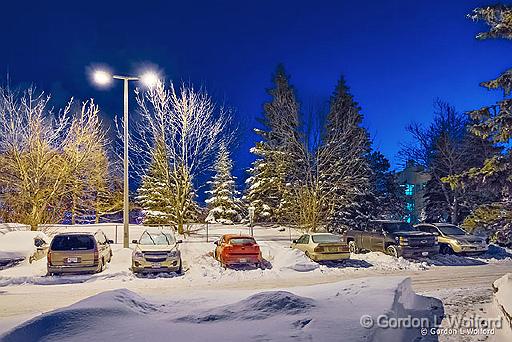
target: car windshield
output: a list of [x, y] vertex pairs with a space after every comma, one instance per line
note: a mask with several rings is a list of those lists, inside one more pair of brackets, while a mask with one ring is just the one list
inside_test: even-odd
[[256, 244], [255, 240], [251, 238], [247, 238], [243, 237], [244, 238], [231, 238], [229, 241], [231, 245], [249, 245]]
[[403, 231], [416, 231], [416, 230], [410, 223], [404, 222], [387, 222], [382, 224], [383, 229], [387, 232], [392, 233]]
[[444, 235], [464, 235], [466, 234], [465, 231], [458, 227], [453, 225], [442, 225], [438, 227]]
[[312, 235], [312, 241], [315, 243], [337, 243], [341, 242], [341, 237], [337, 235], [331, 234], [322, 234], [320, 235]]
[[56, 251], [86, 250], [94, 249], [94, 240], [92, 236], [88, 235], [57, 235], [53, 240], [51, 246], [51, 250]]
[[175, 243], [174, 237], [170, 233], [162, 232], [144, 232], [139, 241], [139, 244], [144, 245], [170, 245]]

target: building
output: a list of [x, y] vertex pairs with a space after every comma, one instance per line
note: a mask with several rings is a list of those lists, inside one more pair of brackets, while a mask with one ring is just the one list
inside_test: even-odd
[[404, 189], [406, 200], [406, 221], [412, 223], [421, 222], [422, 212], [425, 207], [425, 201], [424, 196], [426, 183], [431, 179], [431, 176], [425, 171], [423, 167], [412, 161], [408, 161], [405, 168], [400, 172], [398, 174], [398, 179], [399, 183]]

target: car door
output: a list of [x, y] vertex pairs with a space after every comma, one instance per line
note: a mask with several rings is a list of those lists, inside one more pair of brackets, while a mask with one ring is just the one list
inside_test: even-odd
[[375, 224], [374, 229], [371, 234], [371, 250], [374, 251], [379, 251], [384, 252], [385, 250], [384, 245], [385, 247], [385, 234], [383, 230], [382, 224]]

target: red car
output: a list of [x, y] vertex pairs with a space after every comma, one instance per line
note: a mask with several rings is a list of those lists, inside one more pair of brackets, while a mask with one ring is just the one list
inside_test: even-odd
[[257, 267], [262, 267], [262, 260], [259, 246], [253, 237], [246, 235], [227, 234], [222, 236], [219, 240], [215, 242], [216, 247], [214, 252], [214, 256], [223, 266], [244, 265], [253, 265]]

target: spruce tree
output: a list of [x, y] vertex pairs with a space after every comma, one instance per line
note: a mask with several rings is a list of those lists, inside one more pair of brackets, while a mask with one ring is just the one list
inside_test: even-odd
[[[508, 242], [512, 241], [512, 188], [512, 150], [510, 146], [512, 139], [512, 100], [510, 96], [512, 91], [512, 69], [509, 69], [495, 79], [480, 84], [490, 90], [502, 90], [504, 98], [495, 104], [468, 112], [473, 122], [471, 129], [473, 133], [483, 139], [506, 148], [500, 153], [496, 153], [491, 158], [487, 158], [481, 166], [472, 168], [457, 176], [445, 178], [453, 188], [464, 187], [473, 184], [491, 186], [495, 192], [501, 195], [499, 200], [485, 204], [475, 209], [463, 224], [474, 229], [479, 228], [485, 228], [492, 234], [494, 239]], [[470, 18], [476, 21], [483, 20], [489, 27], [489, 31], [479, 33], [476, 38], [481, 39], [497, 38], [512, 39], [512, 7], [505, 5], [493, 5], [475, 9]]]
[[272, 100], [264, 104], [264, 118], [260, 121], [266, 129], [256, 129], [255, 131], [262, 139], [250, 151], [258, 157], [249, 170], [250, 176], [246, 182], [247, 186], [245, 201], [255, 208], [255, 220], [260, 221], [274, 222], [289, 220], [289, 212], [291, 204], [292, 190], [292, 184], [298, 169], [297, 164], [301, 162], [301, 145], [298, 131], [299, 125], [299, 104], [296, 98], [294, 89], [289, 83], [289, 78], [285, 72], [284, 67], [279, 65], [273, 79], [274, 87], [267, 91]]
[[326, 212], [328, 229], [332, 231], [338, 231], [348, 228], [357, 228], [363, 226], [371, 217], [371, 204], [373, 195], [371, 185], [371, 174], [369, 162], [367, 156], [370, 150], [370, 140], [366, 129], [362, 127], [362, 117], [359, 105], [355, 102], [343, 77], [338, 83], [330, 101], [330, 107], [327, 119], [323, 144], [319, 150], [320, 155], [318, 168], [323, 190], [332, 199], [324, 209]]
[[172, 188], [170, 187], [168, 163], [164, 147], [160, 144], [155, 147], [152, 161], [146, 173], [142, 178], [141, 184], [138, 190], [136, 200], [142, 208], [144, 212], [144, 224], [172, 224], [175, 220], [175, 215], [173, 215], [172, 195], [171, 194]]
[[205, 192], [211, 196], [206, 200], [209, 210], [206, 221], [212, 223], [225, 223], [229, 224], [240, 221], [241, 218], [236, 200], [236, 196], [238, 193], [235, 188], [235, 182], [236, 178], [232, 174], [233, 163], [228, 150], [225, 144], [221, 144], [215, 165], [215, 174], [212, 180], [207, 183], [211, 185], [211, 190]]

